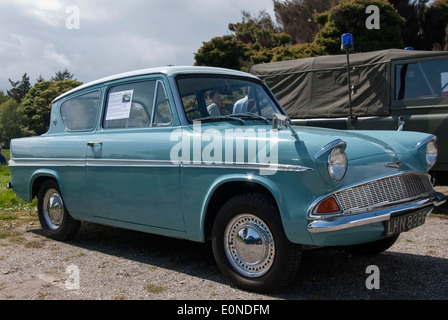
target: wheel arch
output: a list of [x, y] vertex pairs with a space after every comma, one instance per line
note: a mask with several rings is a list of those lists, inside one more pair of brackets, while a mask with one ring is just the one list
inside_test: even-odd
[[223, 181], [215, 186], [210, 194], [205, 211], [205, 217], [203, 222], [204, 230], [204, 239], [209, 241], [211, 234], [212, 226], [220, 207], [228, 200], [237, 195], [245, 193], [259, 193], [271, 198], [276, 205], [281, 215], [281, 210], [280, 201], [278, 197], [279, 194], [274, 186], [270, 185], [259, 179], [253, 179], [241, 178], [239, 179], [234, 179]]
[[56, 182], [61, 190], [61, 194], [63, 194], [61, 183], [59, 176], [55, 171], [51, 170], [39, 170], [34, 173], [31, 179], [31, 189], [30, 191], [31, 199], [33, 199], [37, 196], [42, 185], [48, 180], [52, 180]]

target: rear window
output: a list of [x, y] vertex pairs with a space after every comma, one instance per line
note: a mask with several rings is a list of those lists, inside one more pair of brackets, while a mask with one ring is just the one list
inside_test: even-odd
[[95, 128], [96, 121], [99, 108], [100, 95], [100, 91], [98, 90], [93, 92], [92, 92], [81, 95], [66, 101], [61, 105], [61, 114], [62, 118], [65, 128], [69, 131], [89, 131]]

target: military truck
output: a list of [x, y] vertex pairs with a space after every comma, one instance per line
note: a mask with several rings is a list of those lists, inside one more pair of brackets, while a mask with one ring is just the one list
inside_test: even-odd
[[[252, 67], [251, 73], [259, 77], [267, 83], [281, 104], [290, 116], [293, 123], [298, 125], [315, 126], [339, 129], [382, 130], [401, 130], [425, 132], [434, 134], [438, 137], [439, 155], [434, 171], [448, 173], [448, 52], [392, 49], [365, 53], [350, 54], [332, 55], [315, 57], [256, 65]], [[348, 78], [348, 68], [351, 74]], [[350, 87], [347, 83], [350, 78]]]

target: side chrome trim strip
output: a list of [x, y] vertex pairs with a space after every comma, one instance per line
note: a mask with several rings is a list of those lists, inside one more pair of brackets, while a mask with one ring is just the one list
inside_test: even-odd
[[83, 159], [79, 158], [75, 159], [59, 158], [61, 159], [47, 158], [25, 158], [19, 159], [15, 159], [10, 161], [9, 165], [16, 167], [31, 167], [35, 166], [46, 167], [67, 167], [72, 166], [81, 167], [85, 166], [90, 167], [101, 167], [105, 166], [112, 167], [173, 167], [196, 168], [224, 169], [245, 170], [267, 170], [293, 172], [300, 172], [313, 171], [313, 169], [311, 168], [298, 165], [292, 165], [269, 163], [230, 163], [214, 164], [196, 163], [177, 161], [173, 162], [169, 160], [147, 160], [125, 159], [99, 159], [91, 158]]
[[90, 158], [86, 160], [86, 166], [89, 167], [179, 167], [179, 163], [174, 163], [170, 161], [156, 160], [144, 160], [122, 159], [98, 159]]
[[259, 169], [268, 170], [278, 171], [295, 172], [300, 172], [313, 171], [312, 168], [296, 165], [273, 164], [269, 163], [232, 163], [226, 164], [228, 163], [216, 164], [206, 164], [200, 163], [202, 164], [186, 163], [182, 162], [180, 167], [197, 168], [202, 168], [225, 169], [248, 170], [261, 170]]
[[53, 158], [15, 158], [10, 160], [8, 165], [11, 167], [27, 167], [40, 166], [57, 167], [68, 166], [79, 166], [81, 167], [85, 166], [86, 160], [81, 158], [57, 158], [59, 159]]

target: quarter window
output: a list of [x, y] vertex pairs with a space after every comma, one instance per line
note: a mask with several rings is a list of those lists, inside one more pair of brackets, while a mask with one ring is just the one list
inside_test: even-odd
[[103, 124], [103, 128], [144, 128], [152, 126], [163, 126], [171, 124], [172, 120], [172, 115], [171, 110], [163, 83], [159, 80], [152, 80], [148, 81], [131, 83], [113, 87], [109, 90], [106, 105], [106, 111]]
[[81, 95], [69, 100], [64, 102], [61, 106], [61, 114], [64, 125], [68, 131], [89, 131], [95, 128], [96, 121], [99, 108], [100, 95], [100, 91], [96, 91]]

